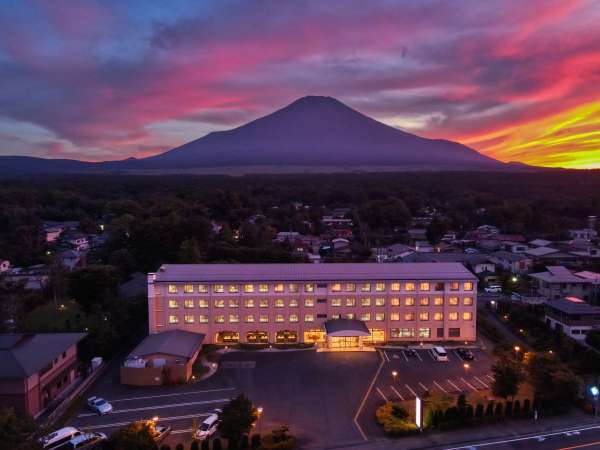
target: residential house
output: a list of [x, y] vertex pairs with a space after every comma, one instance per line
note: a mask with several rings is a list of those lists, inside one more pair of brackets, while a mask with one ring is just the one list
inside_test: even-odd
[[525, 253], [535, 259], [542, 258], [549, 255], [559, 252], [559, 250], [554, 248], [542, 246], [538, 246], [538, 247], [531, 248], [525, 251]]
[[547, 325], [554, 329], [562, 331], [568, 336], [577, 340], [585, 340], [587, 332], [592, 329], [596, 329], [600, 328], [600, 307], [591, 305], [583, 300], [573, 296], [569, 297], [549, 300], [545, 306], [545, 320]]
[[538, 296], [542, 296], [551, 299], [559, 299], [568, 296], [578, 297], [587, 300], [593, 292], [591, 279], [579, 276], [573, 273], [565, 267], [561, 266], [548, 266], [546, 272], [534, 273], [528, 275], [535, 282], [534, 289]]
[[415, 241], [414, 247], [416, 251], [416, 252], [423, 253], [431, 253], [435, 251], [434, 246], [427, 241], [425, 239], [424, 241], [418, 240], [420, 241]]
[[0, 334], [0, 406], [14, 408], [17, 412], [34, 417], [38, 416], [47, 406], [76, 380], [79, 364], [77, 350], [77, 344], [87, 335], [84, 333], [45, 333], [41, 334]]
[[69, 250], [64, 251], [59, 254], [60, 261], [63, 267], [70, 271], [72, 271], [76, 267], [82, 263], [85, 253], [74, 250], [69, 249]]
[[596, 230], [591, 228], [584, 228], [582, 229], [573, 229], [569, 230], [569, 235], [572, 239], [590, 241], [596, 240], [598, 238], [598, 234]]
[[533, 261], [531, 257], [522, 253], [513, 253], [505, 251], [496, 251], [489, 255], [490, 261], [500, 266], [505, 270], [515, 274], [520, 274], [528, 272], [531, 268], [533, 264]]
[[295, 241], [300, 238], [301, 234], [298, 232], [292, 231], [288, 231], [286, 232], [279, 232], [276, 234], [275, 241], [280, 242], [285, 242], [287, 241], [291, 243]]
[[90, 243], [87, 235], [77, 231], [72, 231], [65, 234], [61, 239], [68, 244], [72, 248], [77, 251], [84, 251], [90, 249]]
[[0, 259], [0, 273], [7, 272], [10, 268], [10, 261], [8, 260], [4, 260]]
[[550, 241], [542, 239], [536, 239], [531, 241], [530, 240], [529, 245], [532, 247], [548, 247], [552, 245], [552, 241]]
[[46, 265], [41, 264], [27, 267], [14, 267], [3, 273], [5, 280], [15, 283], [23, 283], [25, 289], [30, 290], [40, 290], [46, 286], [49, 280], [49, 273]]
[[386, 247], [379, 247], [371, 249], [372, 258], [378, 262], [385, 262], [401, 260], [403, 258], [415, 252], [414, 249], [406, 245], [397, 243]]

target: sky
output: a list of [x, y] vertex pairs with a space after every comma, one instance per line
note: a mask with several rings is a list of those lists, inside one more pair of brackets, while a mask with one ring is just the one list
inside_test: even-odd
[[327, 95], [385, 123], [425, 137], [456, 140], [496, 159], [551, 167], [600, 168], [600, 1], [588, 0], [444, 0], [438, 1], [340, 0], [314, 1], [80, 0], [3, 0], [0, 4], [0, 154], [79, 159], [93, 161], [143, 157], [165, 151], [213, 131], [230, 129], [278, 109], [305, 95]]

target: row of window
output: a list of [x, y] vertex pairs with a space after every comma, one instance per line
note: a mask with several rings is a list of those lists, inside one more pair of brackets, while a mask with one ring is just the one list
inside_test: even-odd
[[[256, 292], [265, 293], [270, 292], [272, 286], [272, 293], [285, 292], [286, 283], [278, 283], [271, 285], [265, 283], [263, 284], [245, 284], [241, 285], [235, 284], [214, 284], [210, 285], [206, 284], [184, 284], [182, 287], [176, 284], [168, 284], [168, 293], [172, 294], [179, 293], [181, 288], [183, 293], [208, 293], [212, 286], [212, 292], [217, 293], [252, 293]], [[366, 283], [342, 283], [337, 282], [329, 284], [330, 292], [385, 292], [388, 286], [386, 282]], [[434, 283], [426, 282], [407, 282], [403, 283], [397, 282], [388, 283], [391, 291], [398, 292], [402, 290], [408, 292], [413, 292], [417, 290], [424, 292], [433, 291], [444, 291], [445, 287], [445, 282], [439, 282]], [[300, 291], [301, 287], [304, 292], [314, 292], [316, 287], [327, 287], [327, 284], [305, 283], [301, 285], [297, 283], [289, 283], [287, 286], [287, 292], [295, 293]], [[460, 290], [460, 282], [457, 281], [448, 283], [448, 288], [451, 292]], [[470, 282], [462, 282], [463, 291], [472, 291], [474, 287], [474, 283]]]
[[[417, 314], [410, 312], [402, 314], [404, 321], [415, 321], [416, 317], [421, 321], [428, 321], [432, 319], [436, 321], [444, 321], [444, 313], [438, 312], [431, 314], [428, 312], [421, 312]], [[358, 316], [362, 321], [371, 321], [373, 316], [375, 321], [385, 321], [386, 317], [385, 313], [363, 313]], [[268, 315], [258, 315], [248, 314], [243, 317], [245, 323], [253, 323], [257, 320], [261, 323], [268, 323], [270, 319]], [[346, 314], [335, 314], [330, 318], [335, 319], [343, 318], [355, 319], [357, 315], [351, 313]], [[236, 314], [229, 314], [228, 323], [240, 323], [240, 315]], [[451, 321], [455, 321], [459, 320], [459, 312], [448, 312], [447, 319]], [[196, 320], [196, 315], [184, 315], [184, 323], [193, 324]], [[462, 312], [462, 319], [470, 322], [473, 318], [473, 313], [469, 311]], [[292, 323], [299, 322], [299, 314], [289, 314], [287, 321]], [[169, 315], [168, 320], [169, 324], [179, 324], [179, 317], [176, 315]], [[226, 315], [217, 315], [213, 317], [215, 323], [225, 323]], [[209, 323], [209, 315], [198, 315], [198, 323]], [[304, 322], [314, 322], [315, 318], [315, 314], [304, 314]], [[401, 317], [401, 313], [391, 313], [389, 317], [391, 321], [399, 321]], [[286, 322], [286, 318], [283, 314], [277, 314], [274, 318], [274, 322]]]
[[[368, 297], [359, 299], [358, 304], [363, 307], [377, 306], [381, 307], [386, 305], [386, 297], [380, 297], [373, 299]], [[333, 298], [330, 303], [332, 307], [355, 307], [357, 304], [357, 298]], [[242, 302], [246, 308], [251, 308], [257, 306], [264, 308], [270, 308], [270, 299], [246, 299]], [[192, 299], [186, 299], [182, 301], [177, 299], [168, 299], [168, 308], [179, 308], [182, 303], [184, 308], [195, 308], [195, 301]], [[444, 297], [436, 297], [432, 299], [428, 297], [423, 297], [418, 299], [418, 305], [425, 306], [433, 305], [436, 306], [443, 306], [445, 302]], [[401, 302], [405, 306], [415, 306], [417, 302], [414, 297], [405, 297], [402, 302], [400, 298], [393, 298], [389, 299], [390, 306], [400, 306]], [[241, 303], [239, 299], [229, 299], [227, 304], [230, 308], [239, 308]], [[214, 299], [214, 308], [224, 308], [226, 305], [225, 299]], [[462, 297], [462, 306], [473, 306], [473, 297]], [[459, 297], [449, 297], [447, 304], [451, 306], [459, 306]], [[285, 299], [275, 299], [273, 303], [275, 307], [282, 308], [286, 306]], [[198, 307], [203, 308], [209, 308], [209, 300], [201, 298], [198, 302]], [[315, 304], [315, 300], [307, 297], [304, 301], [304, 307], [313, 307]], [[298, 307], [299, 303], [298, 299], [289, 299], [287, 303], [287, 307]], [[318, 299], [317, 303], [325, 303], [327, 299]]]
[[[390, 331], [390, 338], [414, 338], [418, 336], [420, 338], [428, 338], [432, 337], [430, 328], [391, 328]], [[460, 328], [448, 328], [448, 337], [460, 337]], [[444, 328], [437, 328], [436, 337], [440, 338], [444, 338]]]

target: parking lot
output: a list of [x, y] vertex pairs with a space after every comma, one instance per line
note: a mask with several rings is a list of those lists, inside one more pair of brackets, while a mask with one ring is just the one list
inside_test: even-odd
[[486, 353], [478, 349], [473, 349], [474, 360], [465, 361], [461, 358], [456, 350], [448, 349], [448, 362], [440, 362], [436, 361], [430, 351], [425, 349], [418, 349], [415, 356], [410, 356], [408, 352], [402, 349], [386, 349], [380, 351], [383, 358], [383, 364], [362, 409], [358, 419], [359, 424], [367, 437], [382, 437], [382, 433], [374, 420], [374, 414], [377, 407], [388, 401], [408, 401], [427, 392], [432, 395], [439, 394], [457, 395], [463, 393], [488, 390], [492, 380], [491, 369], [491, 359]]

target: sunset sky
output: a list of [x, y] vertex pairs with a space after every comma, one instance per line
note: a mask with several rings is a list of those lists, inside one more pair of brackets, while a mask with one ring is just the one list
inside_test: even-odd
[[337, 1], [177, 1], [130, 1], [6, 0], [0, 4], [0, 154], [102, 160], [141, 157], [161, 152], [214, 131], [228, 129], [259, 117], [308, 94], [333, 96], [352, 107], [383, 122], [423, 136], [456, 140], [503, 161], [519, 161], [535, 165], [600, 169], [600, 2], [592, 0], [404, 1], [347, 0]]

